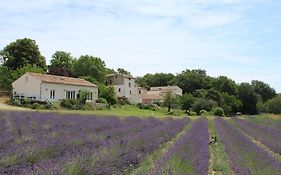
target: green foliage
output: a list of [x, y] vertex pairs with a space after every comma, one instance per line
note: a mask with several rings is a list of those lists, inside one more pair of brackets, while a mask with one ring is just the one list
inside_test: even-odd
[[73, 99], [65, 99], [61, 100], [61, 101], [60, 105], [65, 108], [68, 109], [74, 110], [78, 110], [82, 108], [82, 106], [79, 100]]
[[66, 166], [65, 171], [66, 175], [83, 175], [84, 173], [81, 167], [82, 166], [77, 163], [73, 163], [71, 164]]
[[241, 112], [244, 114], [257, 114], [257, 106], [256, 106], [258, 101], [258, 97], [255, 91], [253, 86], [251, 84], [247, 83], [241, 83], [239, 86], [239, 99], [241, 100], [242, 104]]
[[12, 88], [11, 86], [13, 81], [15, 80], [11, 77], [11, 73], [12, 71], [6, 66], [0, 66], [0, 88], [6, 89], [8, 90]]
[[104, 84], [100, 83], [99, 85], [98, 83], [99, 93], [99, 98], [101, 98], [105, 99], [108, 104], [111, 105], [115, 105], [117, 102], [117, 100], [114, 88], [113, 86], [105, 86]]
[[261, 81], [255, 80], [253, 80], [252, 83], [251, 83], [254, 88], [255, 92], [261, 96], [263, 101], [265, 102], [270, 99], [271, 99], [277, 95], [275, 90], [271, 87], [270, 86], [270, 85], [265, 83]]
[[121, 97], [117, 99], [117, 104], [122, 105], [126, 105], [130, 104], [130, 103], [126, 97]]
[[44, 70], [46, 70], [46, 61], [44, 57], [40, 54], [39, 48], [36, 44], [36, 41], [28, 38], [23, 38], [25, 39], [19, 39], [7, 45], [0, 53], [1, 59], [2, 57], [3, 66], [7, 66], [10, 70], [15, 70], [24, 66], [29, 65], [40, 67]]
[[192, 106], [193, 102], [194, 104], [195, 99], [192, 94], [183, 94], [183, 96], [181, 98], [181, 104], [182, 110], [185, 110], [188, 115], [188, 110], [190, 113], [190, 110]]
[[97, 103], [103, 103], [107, 104], [108, 103], [106, 99], [101, 97], [99, 99], [98, 97]]
[[32, 105], [32, 109], [40, 109], [41, 107], [39, 103], [33, 103]]
[[147, 74], [142, 77], [138, 77], [137, 80], [137, 84], [142, 87], [149, 88], [149, 87], [162, 86], [166, 86], [171, 85], [173, 84], [169, 82], [175, 77], [173, 74], [169, 73], [158, 73], [154, 74]]
[[210, 89], [209, 90], [208, 88], [207, 93], [205, 97], [206, 99], [210, 99], [215, 101], [218, 102], [220, 101], [220, 92], [213, 88]]
[[90, 95], [90, 92], [87, 90], [80, 90], [78, 94], [78, 99], [81, 104], [84, 105], [86, 104], [86, 102], [88, 99]]
[[224, 116], [224, 110], [220, 107], [214, 107], [212, 110], [213, 114], [216, 116]]
[[198, 89], [193, 92], [193, 96], [197, 98], [205, 98], [207, 94], [207, 90], [205, 89]]
[[126, 75], [130, 75], [132, 74], [128, 71], [122, 68], [118, 68], [117, 71], [119, 74]]
[[99, 58], [87, 55], [82, 55], [78, 60], [74, 62], [74, 66], [73, 71], [74, 69], [74, 73], [77, 77], [84, 76], [90, 76], [97, 80], [99, 82], [104, 82], [105, 75], [107, 71], [104, 61], [103, 61]]
[[171, 83], [175, 84], [181, 88], [182, 88], [183, 92], [186, 93], [193, 93], [195, 90], [200, 89], [208, 89], [210, 80], [211, 80], [209, 76], [206, 75], [206, 71], [204, 70], [199, 69], [197, 70], [187, 70], [183, 71], [174, 78], [171, 82]]
[[198, 115], [202, 114], [199, 112], [202, 110], [211, 111], [212, 109], [213, 108], [217, 106], [217, 103], [214, 101], [209, 99], [199, 98], [198, 99], [197, 98], [192, 106], [192, 110], [198, 114]]
[[49, 69], [49, 73], [53, 75], [66, 76], [72, 76], [73, 74], [73, 68], [75, 60], [71, 55], [70, 53], [62, 51], [56, 51], [52, 56], [51, 65], [50, 63]]
[[277, 114], [281, 114], [281, 97], [280, 95], [273, 98], [274, 99], [268, 100], [265, 104], [265, 106], [266, 112], [271, 113]]
[[235, 82], [227, 77], [223, 76], [220, 76], [220, 77], [212, 79], [211, 85], [212, 83], [213, 88], [217, 89], [219, 92], [223, 92], [227, 93], [231, 95], [237, 95], [238, 93], [238, 87]]
[[171, 110], [171, 108], [173, 108], [177, 107], [180, 103], [180, 99], [177, 95], [171, 94], [173, 93], [169, 92], [165, 95], [164, 100], [164, 106], [168, 108], [168, 112], [172, 111]]
[[234, 96], [224, 92], [225, 93], [221, 93], [219, 104], [220, 107], [224, 110], [225, 114], [225, 115], [230, 116], [232, 114], [234, 114], [240, 110], [242, 104], [241, 101]]
[[13, 80], [15, 80], [22, 76], [23, 75], [28, 72], [37, 73], [44, 73], [45, 71], [40, 67], [35, 67], [31, 65], [26, 65], [22, 67], [15, 70], [11, 73], [11, 78], [12, 76]]

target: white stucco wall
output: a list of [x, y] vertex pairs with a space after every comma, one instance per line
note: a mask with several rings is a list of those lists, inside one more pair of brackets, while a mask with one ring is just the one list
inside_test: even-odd
[[[43, 101], [47, 99], [53, 101], [66, 98], [66, 91], [75, 91], [75, 98], [77, 98], [77, 93], [78, 95], [79, 90], [87, 90], [93, 93], [93, 97], [92, 101], [95, 102], [98, 98], [98, 88], [96, 87], [83, 86], [75, 85], [61, 84], [49, 83], [43, 82], [42, 85], [42, 99]], [[50, 92], [51, 90], [55, 90], [55, 99], [50, 99]]]
[[41, 81], [27, 74], [25, 74], [19, 78], [12, 83], [13, 89], [13, 95], [18, 95], [26, 97], [36, 97], [36, 100], [40, 100], [40, 91]]

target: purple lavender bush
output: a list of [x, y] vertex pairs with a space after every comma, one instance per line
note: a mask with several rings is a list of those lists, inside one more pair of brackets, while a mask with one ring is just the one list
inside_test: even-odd
[[216, 128], [219, 135], [225, 145], [225, 149], [228, 156], [230, 160], [232, 170], [233, 170], [234, 174], [243, 175], [281, 175], [281, 163], [270, 155], [270, 154], [260, 147], [251, 141], [237, 129], [233, 127], [230, 123], [221, 118], [215, 118], [215, 124]]
[[142, 119], [134, 117], [129, 117], [125, 119], [121, 119], [117, 117], [99, 117], [88, 115], [62, 115], [51, 113], [17, 112], [0, 112], [0, 174], [72, 174], [79, 171], [83, 174], [112, 174], [115, 170], [117, 174], [122, 174], [128, 169], [133, 168], [148, 154], [165, 142], [174, 136], [186, 125], [187, 119], [177, 120], [161, 120], [153, 118]]
[[209, 136], [208, 127], [208, 123], [207, 119], [203, 118], [197, 120], [176, 142], [157, 162], [156, 160], [155, 166], [151, 173], [151, 174], [156, 175], [169, 174], [180, 175], [184, 174], [203, 175], [207, 175], [208, 173], [209, 152], [208, 149]]
[[241, 129], [248, 134], [268, 147], [273, 151], [281, 155], [281, 130], [277, 130], [269, 126], [257, 125], [248, 121], [240, 119], [234, 119], [234, 120]]

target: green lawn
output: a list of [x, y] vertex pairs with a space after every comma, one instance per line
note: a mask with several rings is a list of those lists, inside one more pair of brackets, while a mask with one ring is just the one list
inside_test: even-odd
[[[124, 105], [120, 107], [111, 107], [111, 109], [95, 110], [91, 111], [83, 110], [79, 110], [75, 111], [71, 110], [55, 110], [55, 112], [62, 113], [70, 113], [89, 114], [105, 116], [115, 116], [126, 117], [130, 116], [145, 117], [153, 117], [162, 118], [169, 117], [169, 115], [167, 115], [167, 109], [165, 108], [161, 108], [161, 109], [156, 111], [141, 109], [133, 105]], [[179, 117], [184, 116], [184, 113], [182, 111], [178, 111], [176, 112], [180, 114], [180, 116], [170, 116], [173, 117]]]

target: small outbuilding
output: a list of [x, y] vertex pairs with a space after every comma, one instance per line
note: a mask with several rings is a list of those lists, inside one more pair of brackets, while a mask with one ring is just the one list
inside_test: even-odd
[[21, 99], [28, 98], [34, 101], [54, 101], [64, 99], [77, 99], [80, 90], [86, 90], [90, 92], [88, 99], [89, 102], [95, 102], [98, 97], [98, 87], [90, 82], [83, 79], [67, 77], [50, 75], [46, 74], [30, 73], [26, 73], [12, 83], [13, 91], [13, 98], [17, 98]]

